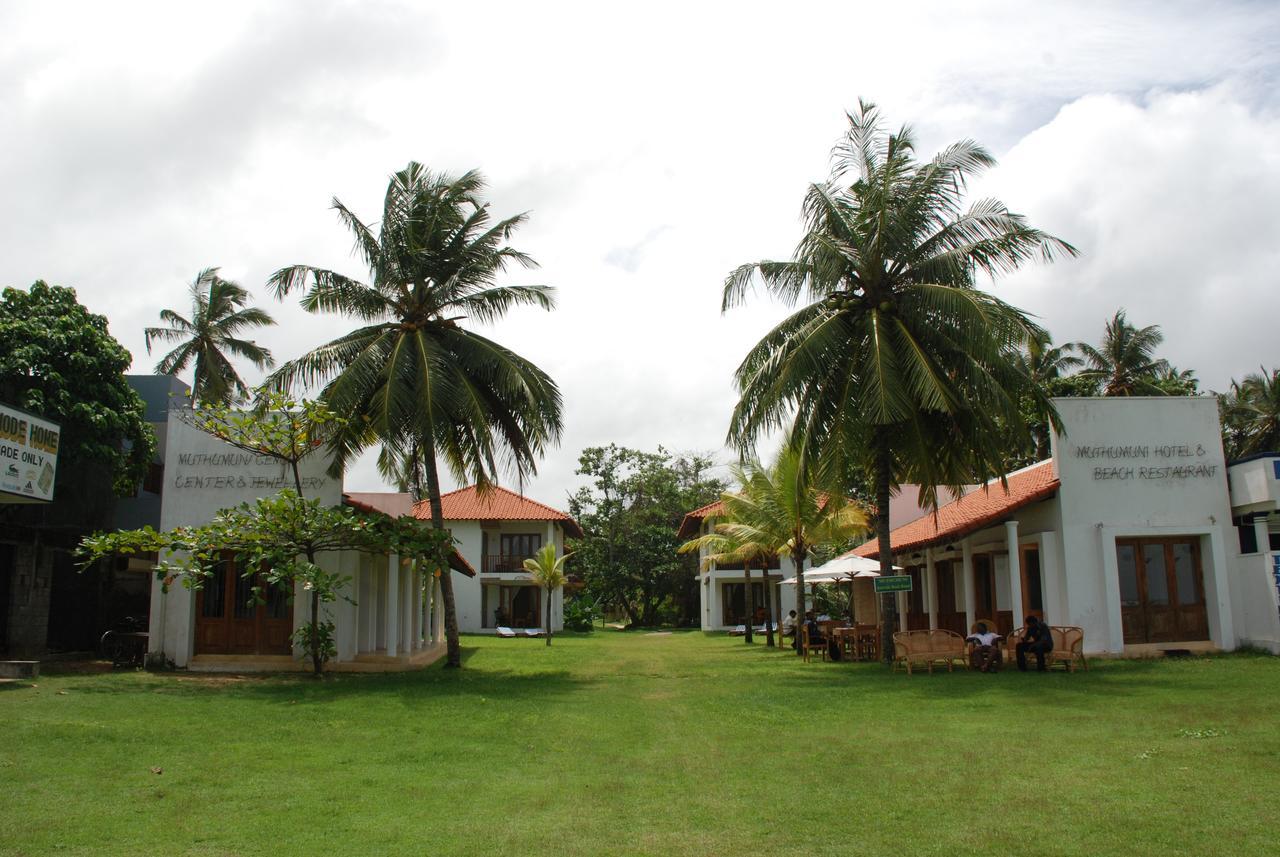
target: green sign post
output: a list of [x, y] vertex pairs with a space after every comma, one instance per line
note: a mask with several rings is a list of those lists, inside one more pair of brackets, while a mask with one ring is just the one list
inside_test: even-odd
[[909, 575], [882, 576], [874, 579], [874, 590], [877, 594], [897, 592], [909, 592], [913, 590], [912, 579]]

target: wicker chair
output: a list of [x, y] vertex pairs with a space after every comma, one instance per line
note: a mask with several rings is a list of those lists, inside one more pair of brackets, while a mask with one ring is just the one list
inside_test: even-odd
[[[1046, 669], [1050, 669], [1056, 664], [1061, 663], [1068, 672], [1074, 672], [1077, 662], [1088, 672], [1088, 664], [1083, 652], [1084, 630], [1078, 626], [1050, 626], [1051, 635], [1053, 640], [1053, 650], [1045, 655]], [[1009, 634], [1006, 640], [1006, 660], [1013, 660], [1016, 656], [1016, 646], [1025, 633], [1025, 627], [1019, 627]]]
[[963, 637], [951, 631], [940, 629], [898, 632], [893, 635], [894, 647], [894, 669], [904, 665], [909, 676], [912, 672], [913, 664], [924, 664], [931, 675], [935, 664], [945, 664], [948, 671], [952, 671], [956, 661], [964, 662], [966, 657]]

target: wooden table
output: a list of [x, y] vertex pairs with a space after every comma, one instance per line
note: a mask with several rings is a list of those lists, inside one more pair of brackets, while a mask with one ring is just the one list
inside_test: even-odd
[[831, 629], [831, 633], [839, 642], [843, 652], [847, 654], [848, 658], [855, 661], [870, 660], [878, 660], [880, 650], [878, 625], [855, 625], [851, 627], [839, 627]]

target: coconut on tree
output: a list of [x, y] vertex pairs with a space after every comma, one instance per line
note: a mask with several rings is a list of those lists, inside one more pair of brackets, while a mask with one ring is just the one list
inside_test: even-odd
[[[331, 443], [336, 471], [368, 447], [382, 445], [384, 470], [402, 474], [416, 501], [428, 501], [433, 528], [444, 529], [438, 465], [441, 461], [461, 483], [472, 482], [484, 493], [504, 470], [520, 481], [534, 473], [540, 456], [561, 436], [561, 396], [553, 380], [534, 364], [473, 328], [500, 320], [512, 307], [527, 305], [550, 311], [554, 305], [552, 288], [541, 285], [498, 285], [497, 278], [513, 263], [527, 269], [537, 265], [530, 257], [506, 244], [527, 216], [522, 214], [496, 221], [483, 197], [485, 182], [476, 170], [454, 177], [412, 163], [390, 178], [378, 229], [369, 226], [336, 198], [331, 205], [354, 239], [355, 252], [368, 269], [367, 283], [321, 267], [295, 264], [275, 272], [269, 283], [278, 298], [302, 289], [301, 307], [312, 313], [337, 313], [356, 320], [357, 328], [282, 366], [272, 378], [277, 385], [322, 385], [320, 397], [333, 411], [351, 419]], [[461, 666], [457, 619], [450, 573], [441, 571], [448, 666]]]
[[[862, 101], [834, 152], [830, 179], [810, 186], [803, 204], [805, 231], [790, 261], [763, 261], [739, 266], [724, 282], [723, 310], [742, 304], [759, 283], [776, 299], [799, 308], [772, 329], [748, 353], [735, 373], [740, 399], [731, 417], [728, 442], [748, 453], [761, 437], [781, 428], [801, 459], [803, 479], [863, 471], [873, 486], [881, 573], [893, 571], [888, 510], [891, 490], [904, 480], [921, 484], [925, 501], [937, 506], [938, 488], [984, 481], [1003, 472], [1011, 437], [1025, 438], [1027, 429], [1018, 404], [1023, 395], [1052, 415], [1049, 398], [1033, 384], [1015, 355], [1046, 335], [1024, 312], [979, 289], [979, 278], [1009, 273], [1030, 261], [1077, 254], [1072, 245], [1034, 227], [995, 198], [963, 206], [969, 179], [996, 164], [992, 155], [971, 140], [956, 142], [925, 162], [916, 160], [914, 134], [908, 126], [886, 134], [875, 106]], [[881, 599], [888, 657], [896, 609], [892, 596]]]
[[178, 375], [190, 367], [194, 368], [192, 396], [196, 404], [226, 405], [247, 395], [247, 387], [232, 363], [232, 357], [248, 360], [258, 370], [271, 368], [275, 363], [269, 350], [241, 337], [243, 333], [254, 328], [274, 325], [275, 321], [265, 310], [247, 305], [252, 295], [237, 283], [221, 278], [217, 266], [201, 270], [190, 287], [191, 306], [189, 319], [172, 309], [162, 309], [159, 318], [170, 326], [146, 328], [144, 332], [145, 347], [150, 354], [154, 342], [179, 343], [156, 364], [155, 371], [161, 374]]

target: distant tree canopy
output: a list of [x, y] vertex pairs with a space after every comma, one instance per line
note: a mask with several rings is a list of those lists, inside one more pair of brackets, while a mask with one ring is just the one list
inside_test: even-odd
[[583, 577], [587, 592], [601, 603], [623, 609], [632, 624], [653, 625], [670, 618], [687, 599], [695, 583], [696, 557], [677, 555], [679, 525], [685, 513], [718, 499], [727, 483], [708, 474], [713, 460], [703, 455], [674, 455], [661, 447], [655, 453], [611, 445], [584, 449], [579, 459], [578, 475], [590, 477], [591, 483], [570, 497], [570, 512], [583, 528], [584, 538], [571, 544], [571, 570]]
[[145, 419], [145, 404], [124, 378], [133, 358], [109, 333], [106, 317], [91, 313], [78, 302], [75, 290], [36, 281], [29, 290], [6, 288], [0, 298], [0, 401], [56, 422], [61, 428], [55, 501], [68, 497], [67, 489], [77, 494], [105, 494], [108, 486], [120, 495], [130, 495], [143, 478], [156, 450], [156, 439]]

